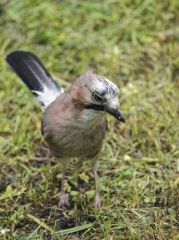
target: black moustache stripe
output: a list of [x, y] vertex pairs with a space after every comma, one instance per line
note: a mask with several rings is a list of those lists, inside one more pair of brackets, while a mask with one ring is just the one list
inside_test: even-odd
[[103, 105], [93, 104], [89, 104], [91, 105], [88, 105], [84, 108], [89, 109], [91, 109], [99, 111], [104, 111], [105, 109]]

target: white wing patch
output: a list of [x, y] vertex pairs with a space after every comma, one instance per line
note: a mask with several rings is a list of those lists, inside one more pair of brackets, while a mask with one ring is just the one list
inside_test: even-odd
[[58, 89], [54, 86], [50, 89], [45, 85], [44, 84], [42, 91], [31, 91], [37, 95], [36, 98], [41, 104], [44, 111], [46, 109], [48, 105], [52, 103], [58, 96], [64, 92], [63, 88]]

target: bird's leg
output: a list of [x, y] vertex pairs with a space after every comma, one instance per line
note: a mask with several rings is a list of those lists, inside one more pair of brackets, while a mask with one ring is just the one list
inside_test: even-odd
[[98, 176], [98, 171], [97, 173], [98, 169], [98, 163], [96, 162], [94, 166], [94, 172], [95, 186], [95, 208], [99, 208], [100, 206], [100, 202], [99, 191]]
[[64, 190], [65, 185], [64, 187], [65, 181], [65, 173], [64, 168], [62, 172], [61, 183], [61, 189], [60, 196], [59, 207], [69, 206], [69, 194], [65, 193], [65, 188]]

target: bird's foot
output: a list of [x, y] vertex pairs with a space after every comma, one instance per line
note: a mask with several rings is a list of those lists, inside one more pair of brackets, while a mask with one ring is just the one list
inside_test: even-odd
[[95, 199], [95, 208], [100, 208], [100, 199], [99, 194], [96, 194]]
[[67, 206], [68, 208], [70, 204], [69, 203], [69, 194], [65, 193], [60, 193], [60, 196], [59, 207], [63, 208]]

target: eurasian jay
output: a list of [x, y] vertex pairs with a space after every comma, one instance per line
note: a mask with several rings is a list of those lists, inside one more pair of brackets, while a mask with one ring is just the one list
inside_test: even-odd
[[109, 113], [121, 122], [125, 121], [120, 111], [118, 98], [119, 90], [117, 86], [105, 77], [93, 73], [89, 71], [84, 74], [78, 79], [73, 84], [68, 90], [64, 92], [63, 88], [56, 83], [38, 58], [33, 53], [22, 51], [15, 51], [7, 56], [6, 60], [15, 72], [27, 86], [35, 96], [40, 103], [44, 111], [41, 130], [43, 136], [47, 143], [51, 153], [55, 158], [61, 162], [63, 169], [61, 183], [61, 189], [59, 205], [62, 207], [69, 204], [68, 194], [64, 191], [64, 186], [65, 170], [70, 162], [70, 159], [77, 158], [81, 161], [86, 159], [91, 161], [93, 167], [95, 182], [96, 193], [95, 196], [95, 206], [98, 207], [100, 206], [98, 183], [98, 176], [97, 172], [99, 155], [101, 151], [102, 145], [107, 129], [107, 124], [106, 113]]

